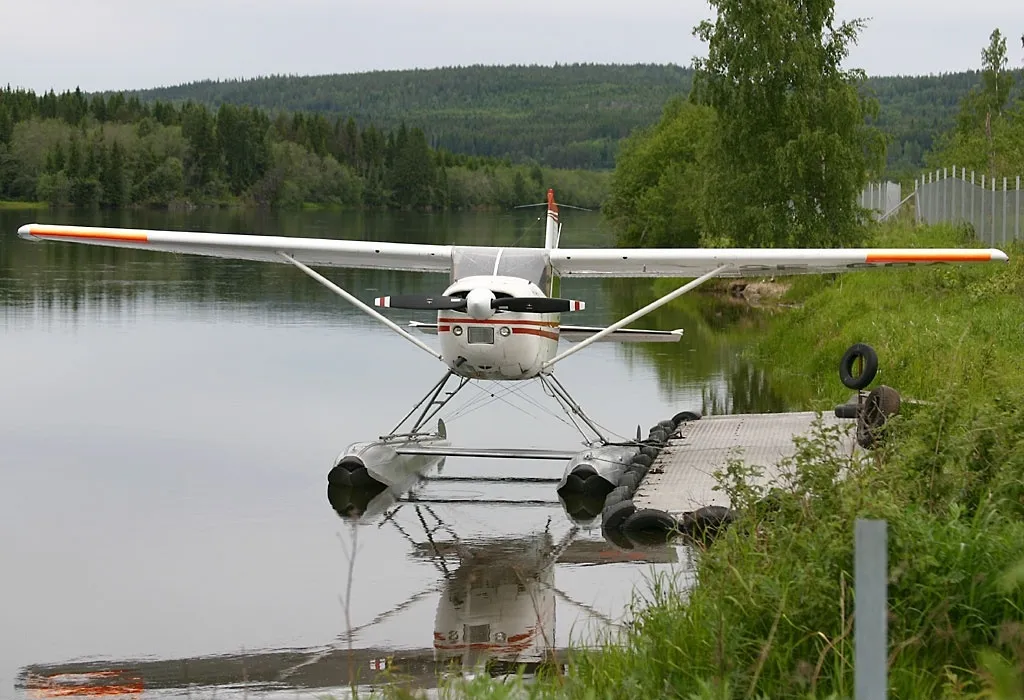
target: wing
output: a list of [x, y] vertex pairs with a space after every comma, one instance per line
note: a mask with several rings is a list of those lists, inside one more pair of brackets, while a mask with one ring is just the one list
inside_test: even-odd
[[558, 275], [568, 277], [667, 277], [690, 278], [702, 275], [722, 265], [731, 265], [717, 276], [738, 277], [761, 275], [786, 275], [852, 271], [869, 268], [952, 263], [1004, 262], [1008, 260], [1006, 254], [996, 249], [742, 249], [556, 249], [551, 251], [552, 268]]
[[28, 224], [19, 228], [19, 235], [30, 240], [50, 240], [176, 253], [194, 254], [236, 259], [275, 262], [285, 262], [279, 253], [285, 253], [307, 265], [420, 271], [427, 272], [449, 272], [452, 262], [452, 247], [448, 246], [252, 235], [224, 234], [192, 232]]

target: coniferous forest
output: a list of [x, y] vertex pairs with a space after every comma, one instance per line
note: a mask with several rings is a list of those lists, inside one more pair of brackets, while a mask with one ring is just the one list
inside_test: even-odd
[[[285, 207], [318, 204], [365, 208], [456, 209], [508, 206], [541, 200], [546, 187], [555, 186], [564, 202], [596, 208], [607, 198], [611, 169], [626, 137], [661, 120], [666, 103], [691, 91], [693, 71], [676, 66], [583, 65], [550, 66], [484, 66], [305, 77], [274, 76], [247, 80], [213, 81], [136, 92], [84, 94], [80, 91], [40, 94], [10, 87], [0, 90], [0, 200], [44, 201], [55, 205], [102, 206], [184, 206], [227, 203]], [[961, 101], [983, 79], [980, 70], [938, 76], [869, 78], [860, 88], [878, 100], [879, 112], [868, 119], [886, 136], [885, 175], [898, 178], [920, 170], [957, 122]]]
[[178, 105], [162, 101], [142, 102], [136, 94], [86, 95], [80, 91], [41, 94], [9, 88], [0, 91], [0, 200], [41, 201], [60, 206], [190, 206], [200, 204], [248, 204], [285, 207], [320, 204], [357, 208], [462, 209], [509, 206], [541, 201], [547, 187], [558, 187], [563, 202], [597, 208], [607, 191], [608, 172], [554, 169], [537, 164], [460, 154], [430, 146], [423, 129], [401, 125], [385, 132], [371, 123], [359, 125], [354, 118], [279, 110], [274, 116], [261, 108], [223, 104], [215, 109], [190, 101]]

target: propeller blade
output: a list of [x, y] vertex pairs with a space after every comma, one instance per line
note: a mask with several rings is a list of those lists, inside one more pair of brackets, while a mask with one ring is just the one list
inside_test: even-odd
[[418, 310], [461, 310], [466, 308], [466, 298], [447, 296], [433, 296], [413, 294], [389, 296], [375, 298], [374, 302], [375, 306], [401, 309]]
[[585, 303], [581, 301], [557, 298], [535, 297], [513, 297], [492, 300], [492, 309], [503, 309], [515, 312], [551, 313], [574, 311], [579, 311], [585, 309]]

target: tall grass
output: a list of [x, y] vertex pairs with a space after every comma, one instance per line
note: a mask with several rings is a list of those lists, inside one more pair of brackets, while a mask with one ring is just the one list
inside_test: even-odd
[[[1019, 372], [1020, 350], [1024, 345], [1024, 249], [1018, 245], [1009, 248], [1010, 264], [948, 265], [795, 278], [785, 300], [799, 306], [776, 317], [766, 335], [754, 344], [752, 354], [768, 368], [776, 386], [792, 399], [825, 409], [847, 398], [850, 392], [837, 381], [837, 363], [846, 347], [861, 340], [875, 346], [881, 359], [878, 381], [895, 387], [910, 398], [951, 400], [953, 404], [986, 399], [993, 386], [1012, 386], [1024, 390], [1024, 373]], [[975, 245], [969, 231], [946, 226], [920, 227], [896, 225], [878, 227], [871, 245], [883, 247], [945, 247]]]

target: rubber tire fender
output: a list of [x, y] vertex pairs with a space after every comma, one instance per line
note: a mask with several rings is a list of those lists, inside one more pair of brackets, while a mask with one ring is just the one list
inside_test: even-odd
[[650, 467], [653, 462], [653, 458], [643, 454], [639, 454], [633, 458], [632, 463], [635, 464], [640, 464], [646, 467]]
[[602, 523], [602, 529], [615, 531], [619, 530], [623, 522], [636, 512], [635, 506], [632, 500], [625, 500], [605, 507], [602, 511], [601, 515]]
[[[858, 391], [867, 387], [874, 379], [878, 370], [878, 357], [876, 351], [869, 345], [862, 343], [856, 343], [848, 348], [840, 360], [839, 371], [841, 381], [847, 387]], [[863, 359], [863, 367], [861, 372], [857, 377], [852, 376], [853, 366], [857, 359]]]
[[635, 492], [639, 484], [640, 479], [635, 472], [629, 471], [627, 470], [620, 475], [616, 486], [628, 488], [631, 494]]
[[672, 420], [677, 428], [681, 423], [686, 422], [699, 420], [702, 417], [698, 413], [691, 411], [683, 411], [673, 416]]
[[624, 487], [619, 486], [613, 489], [605, 496], [605, 508], [620, 502], [631, 499], [632, 494]]
[[638, 510], [627, 518], [621, 527], [625, 533], [651, 531], [669, 533], [679, 529], [679, 523], [675, 517], [664, 511], [657, 509], [646, 508]]
[[[640, 450], [640, 454], [641, 454], [649, 458], [653, 461], [660, 453], [660, 448], [652, 445], [644, 445]], [[634, 457], [634, 463], [636, 460]]]
[[636, 475], [638, 480], [638, 487], [639, 484], [647, 474], [649, 469], [641, 464], [633, 463], [627, 468], [626, 473], [631, 473]]

